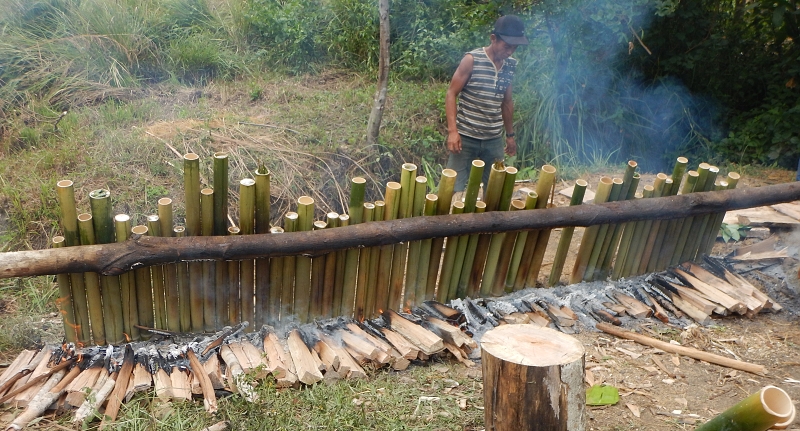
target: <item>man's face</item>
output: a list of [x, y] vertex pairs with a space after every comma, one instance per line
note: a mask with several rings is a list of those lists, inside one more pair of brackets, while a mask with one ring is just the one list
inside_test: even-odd
[[511, 56], [515, 51], [518, 45], [511, 45], [504, 41], [499, 37], [492, 35], [492, 42], [496, 45], [494, 50], [500, 60], [505, 59]]

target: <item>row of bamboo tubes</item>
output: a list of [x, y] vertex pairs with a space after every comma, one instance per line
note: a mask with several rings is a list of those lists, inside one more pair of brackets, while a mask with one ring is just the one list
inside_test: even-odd
[[[432, 298], [444, 303], [452, 298], [498, 296], [537, 284], [551, 232], [547, 229], [531, 231], [466, 235], [331, 252], [321, 256], [290, 256], [232, 261], [193, 261], [141, 267], [119, 276], [104, 276], [93, 273], [58, 275], [59, 301], [68, 341], [103, 344], [148, 337], [142, 327], [181, 332], [209, 332], [243, 321], [255, 323], [250, 328], [295, 320], [301, 322], [336, 316], [370, 318], [387, 309], [406, 309]], [[383, 200], [365, 203], [366, 179], [359, 177], [352, 178], [347, 214], [328, 212], [322, 220], [315, 220], [315, 201], [307, 196], [299, 197], [295, 211], [284, 213], [282, 226], [270, 224], [270, 172], [261, 165], [254, 177], [239, 181], [238, 226], [228, 226], [228, 154], [213, 154], [213, 187], [202, 188], [198, 155], [191, 153], [184, 155], [185, 225], [176, 225], [170, 197], [158, 200], [158, 214], [146, 216], [146, 223], [134, 226], [126, 214], [111, 215], [110, 191], [101, 189], [89, 193], [91, 213], [77, 214], [73, 182], [65, 179], [56, 183], [64, 235], [53, 239], [53, 247], [122, 242], [134, 235], [174, 236], [278, 234], [413, 217], [493, 211], [513, 211], [547, 208], [554, 191], [557, 169], [547, 164], [541, 168], [536, 188], [521, 200], [512, 200], [517, 169], [498, 162], [487, 168], [482, 160], [474, 160], [463, 199], [453, 201], [456, 172], [443, 169], [436, 194], [427, 193], [427, 177], [417, 175], [416, 164], [403, 163], [399, 182], [387, 182]], [[664, 268], [680, 260], [693, 259], [709, 251], [722, 219], [722, 213], [679, 220], [637, 222], [589, 227], [584, 234], [569, 282], [628, 276]], [[677, 194], [688, 160], [679, 158], [671, 179], [659, 173], [653, 186], [645, 186], [641, 197], [635, 196], [639, 179], [634, 161], [629, 162], [622, 179], [602, 178], [594, 203]], [[735, 186], [736, 174], [714, 186], [717, 169], [702, 163], [697, 171], [689, 171], [682, 193]], [[568, 253], [574, 228], [563, 228], [547, 285], [557, 285]], [[588, 183], [578, 179], [570, 205], [581, 204]], [[479, 200], [483, 170], [492, 170]]]

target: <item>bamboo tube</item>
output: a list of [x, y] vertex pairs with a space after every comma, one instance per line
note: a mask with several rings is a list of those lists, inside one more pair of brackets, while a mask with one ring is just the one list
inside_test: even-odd
[[[280, 322], [281, 305], [281, 301], [283, 293], [283, 273], [284, 257], [274, 257], [270, 259], [270, 279], [269, 302], [269, 315], [272, 323]], [[284, 229], [279, 226], [275, 226], [270, 229], [270, 234], [279, 234], [284, 233]]]
[[[341, 292], [339, 295], [339, 307], [336, 306], [336, 284], [338, 261], [338, 252], [332, 252], [324, 256], [323, 287], [322, 304], [321, 311], [323, 317], [333, 317], [335, 309], [337, 314], [341, 303]], [[327, 228], [334, 228], [339, 227], [339, 214], [335, 212], [330, 212], [326, 214], [326, 222]]]
[[[311, 286], [309, 298], [309, 313], [308, 320], [312, 321], [324, 316], [323, 311], [323, 303], [325, 295], [325, 271], [326, 261], [325, 256], [316, 256], [311, 258], [311, 265], [310, 278]], [[321, 221], [313, 221], [313, 230], [321, 230], [327, 228], [327, 222]]]
[[229, 170], [229, 158], [227, 152], [215, 152], [213, 155], [213, 181], [212, 188], [215, 192], [213, 198], [213, 235], [227, 235], [228, 200], [229, 180], [228, 172]]
[[[364, 318], [370, 318], [375, 314], [377, 301], [378, 290], [376, 285], [378, 278], [378, 271], [379, 273], [381, 247], [372, 247], [370, 251], [369, 264], [366, 283], [366, 301], [364, 311]], [[378, 221], [383, 220], [385, 209], [385, 201], [374, 201], [375, 208], [373, 214], [373, 220]]]
[[[593, 246], [598, 236], [601, 225], [593, 225], [585, 229], [576, 260], [569, 278], [569, 284], [575, 284], [582, 280], [588, 266]], [[613, 185], [613, 180], [608, 177], [604, 177], [600, 180], [594, 200], [595, 204], [607, 202]]]
[[[349, 269], [348, 274], [350, 277], [355, 271], [356, 279], [356, 291], [354, 292], [353, 309], [353, 317], [359, 320], [365, 318], [367, 307], [367, 300], [370, 291], [374, 291], [368, 286], [371, 252], [371, 248], [363, 248], [359, 250], [359, 257], [357, 263], [353, 263], [353, 260], [349, 259], [347, 263]], [[373, 203], [362, 203], [361, 219], [364, 223], [373, 221], [375, 206]], [[346, 312], [348, 303], [343, 303], [343, 316], [349, 316]]]
[[[679, 219], [677, 224], [678, 230], [676, 227], [677, 237], [677, 241], [673, 250], [671, 259], [669, 261], [669, 265], [675, 265], [681, 262], [681, 258], [688, 238], [689, 231], [694, 223], [695, 217], [687, 217], [689, 218]], [[705, 190], [707, 180], [712, 173], [710, 168], [713, 167], [706, 163], [701, 163], [698, 168], [698, 177], [694, 186], [691, 190], [687, 191], [690, 193], [700, 192]]]
[[[625, 266], [626, 259], [629, 254], [633, 242], [639, 239], [638, 238], [636, 232], [637, 228], [641, 231], [645, 227], [637, 222], [627, 222], [621, 225], [622, 234], [620, 239], [612, 273], [611, 274], [611, 279], [617, 279], [623, 276], [623, 270]], [[601, 278], [606, 278], [602, 275], [608, 275], [601, 272]]]
[[[531, 261], [525, 281], [525, 287], [535, 287], [541, 268], [544, 256], [551, 233], [553, 229], [545, 229], [540, 231], [536, 238], [536, 242], [533, 253], [531, 257]], [[538, 196], [546, 196], [542, 202], [537, 201], [537, 208], [548, 208], [547, 196], [552, 196], [552, 192], [555, 182], [556, 168], [550, 165], [544, 165], [541, 169], [539, 179], [537, 183], [537, 192]]]
[[[134, 272], [127, 272], [119, 276], [123, 319], [123, 331], [129, 336], [131, 340], [137, 340], [140, 338], [139, 329], [134, 325], [138, 320], [138, 306], [136, 296], [136, 284]], [[114, 217], [116, 236], [116, 242], [124, 242], [128, 240], [132, 228], [129, 215], [124, 214], [119, 214]], [[90, 217], [87, 213], [83, 217]]]
[[[653, 230], [654, 220], [645, 220], [643, 224], [641, 235], [633, 240], [633, 254], [629, 253], [627, 254], [634, 257], [629, 270], [623, 272], [624, 277], [642, 274], [644, 270], [642, 266], [645, 250], [648, 245], [650, 234]], [[662, 195], [666, 181], [666, 176], [662, 174], [655, 179], [652, 192], [650, 197], [659, 197]], [[646, 194], [644, 197], [648, 197]]]
[[72, 180], [62, 180], [57, 182], [56, 186], [57, 196], [59, 202], [59, 206], [61, 210], [61, 225], [64, 232], [64, 246], [71, 246], [80, 245], [77, 221], [77, 213], [74, 194], [74, 186]]
[[[435, 284], [427, 285], [428, 278], [428, 274], [431, 263], [431, 255], [433, 239], [429, 238], [421, 241], [419, 264], [419, 268], [417, 278], [417, 285], [416, 298], [420, 302], [434, 299]], [[434, 194], [427, 194], [425, 197], [425, 203], [423, 211], [423, 216], [431, 216], [435, 215], [436, 211], [438, 196]]]
[[[339, 314], [343, 316], [349, 317], [353, 316], [356, 308], [357, 286], [360, 270], [360, 259], [368, 249], [353, 249], [346, 250], [345, 255], [345, 266], [343, 282], [341, 306]], [[366, 179], [360, 177], [354, 177], [351, 181], [350, 197], [348, 211], [350, 219], [348, 224], [360, 224], [364, 219], [364, 200]], [[362, 307], [363, 312], [363, 301], [359, 303]]]
[[[655, 238], [652, 240], [648, 237], [648, 245], [646, 251], [647, 253], [648, 249], [651, 253], [646, 264], [645, 271], [648, 272], [653, 272], [659, 261], [664, 238], [669, 224], [669, 220], [655, 220], [652, 234], [650, 236]], [[673, 186], [674, 184], [671, 178], [667, 178], [664, 185], [664, 190], [661, 196], [669, 196], [673, 195]], [[651, 241], [653, 245], [650, 245]]]
[[[489, 250], [487, 262], [484, 271], [484, 277], [482, 286], [488, 285], [491, 291], [494, 296], [502, 296], [505, 290], [505, 282], [514, 247], [518, 232], [507, 232], [493, 237]], [[516, 211], [525, 209], [525, 203], [520, 200], [513, 200], [510, 204], [510, 211]]]
[[766, 431], [778, 423], [786, 421], [792, 415], [794, 408], [792, 401], [787, 393], [779, 388], [769, 385], [741, 401], [695, 429], [697, 431]]
[[[72, 304], [74, 311], [74, 315], [75, 321], [71, 323], [74, 325], [77, 332], [77, 341], [87, 344], [91, 340], [92, 336], [90, 324], [91, 315], [87, 299], [89, 295], [85, 279], [91, 278], [95, 282], [96, 292], [95, 298], [99, 298], [100, 293], [98, 276], [95, 272], [90, 275], [82, 273], [69, 273], [71, 290]], [[102, 308], [98, 308], [99, 311], [102, 315]]]
[[[647, 272], [653, 272], [657, 268], [661, 268], [660, 263], [665, 252], [664, 247], [664, 242], [670, 229], [674, 229], [676, 220], [662, 220], [659, 224], [650, 258], [647, 265]], [[678, 194], [685, 171], [689, 160], [684, 157], [677, 157], [671, 178], [665, 184], [665, 189], [661, 196], [673, 196]]]
[[514, 193], [514, 190], [518, 169], [512, 166], [506, 166], [505, 170], [506, 174], [504, 178], [504, 181], [502, 193], [500, 197], [498, 209], [502, 211], [510, 210], [511, 201]]
[[[256, 330], [257, 322], [255, 304], [255, 262], [252, 258], [240, 261], [240, 297], [241, 301], [240, 310], [242, 321], [246, 321], [252, 323], [246, 330], [251, 331]], [[239, 193], [240, 197], [239, 202], [239, 227], [241, 235], [250, 235], [255, 233], [256, 191], [255, 180], [250, 178], [240, 179]]]
[[[514, 288], [515, 281], [519, 272], [519, 268], [526, 248], [527, 240], [529, 236], [535, 241], [535, 237], [538, 235], [538, 231], [523, 231], [518, 234], [517, 239], [515, 243], [509, 268], [505, 283], [505, 288], [506, 292], [511, 292]], [[535, 209], [538, 198], [538, 194], [535, 192], [529, 192], [526, 197], [525, 204], [525, 210]]]
[[[376, 285], [375, 310], [385, 310], [389, 308], [389, 303], [392, 292], [390, 292], [391, 274], [393, 261], [394, 245], [385, 245], [380, 247], [380, 252]], [[383, 220], [392, 220], [397, 219], [400, 196], [401, 184], [396, 182], [387, 183], [385, 198], [385, 205], [383, 215]]]
[[[155, 325], [154, 327], [162, 329], [168, 329], [167, 323], [166, 302], [166, 290], [163, 265], [154, 265], [150, 267], [151, 271], [153, 287]], [[153, 236], [161, 236], [161, 226], [157, 215], [149, 215], [146, 217], [148, 229], [148, 235]]]
[[186, 227], [186, 236], [199, 236], [201, 232], [200, 217], [200, 187], [199, 164], [199, 155], [192, 153], [188, 153], [184, 155], [184, 187], [185, 193]]
[[[549, 287], [555, 286], [560, 280], [561, 275], [567, 255], [575, 227], [569, 226], [562, 229], [558, 245], [548, 282]], [[575, 184], [569, 206], [581, 205], [583, 200], [588, 183], [582, 179], [577, 179]]]
[[[227, 267], [226, 271], [228, 292], [227, 291], [228, 303], [228, 316], [227, 320], [232, 326], [241, 322], [241, 309], [240, 286], [241, 274], [240, 261], [236, 260], [226, 261]], [[236, 226], [230, 226], [227, 230], [229, 235], [240, 235], [240, 228]], [[279, 306], [280, 297], [276, 300]], [[279, 272], [278, 277], [283, 276]]]
[[359, 224], [363, 222], [364, 201], [366, 180], [362, 177], [354, 177], [351, 181], [350, 201], [349, 202], [348, 213], [350, 217], [350, 224]]
[[681, 182], [686, 171], [688, 163], [688, 159], [681, 156], [676, 159], [676, 163], [674, 167], [673, 172], [671, 177], [673, 185], [671, 195], [677, 195], [681, 185]]
[[[701, 216], [696, 216], [692, 218], [692, 224], [689, 230], [687, 241], [680, 258], [680, 262], [685, 262], [690, 260], [694, 260], [700, 246], [701, 239], [713, 214], [709, 213]], [[714, 191], [717, 177], [719, 172], [719, 168], [711, 165], [705, 187], [700, 191]]]
[[[270, 258], [260, 258], [255, 260], [255, 273], [256, 325], [260, 327], [262, 325], [276, 321], [270, 312], [271, 303], [269, 301], [272, 296], [271, 291], [270, 262]], [[260, 234], [266, 234], [270, 232], [270, 185], [271, 175], [269, 170], [261, 164], [255, 172], [255, 219], [254, 232]]]
[[[192, 297], [189, 272], [189, 265], [185, 262], [176, 262], [177, 276], [178, 304], [180, 315], [180, 325], [182, 333], [192, 331], [192, 306], [191, 297]], [[175, 237], [184, 237], [186, 232], [185, 226], [174, 226], [173, 231]]]
[[[626, 277], [632, 275], [634, 268], [638, 268], [637, 256], [640, 256], [641, 250], [644, 245], [642, 239], [646, 234], [645, 227], [646, 221], [639, 221], [634, 223], [630, 226], [633, 232], [633, 240], [629, 247], [628, 251], [620, 262], [621, 270], [621, 276]], [[641, 196], [636, 198], [644, 199], [653, 197], [654, 186], [646, 185]]]
[[[611, 271], [611, 267], [616, 255], [622, 233], [627, 223], [613, 225], [613, 233], [605, 239], [601, 253], [602, 261], [597, 261], [600, 268], [599, 279], [606, 279]], [[635, 173], [628, 185], [627, 192], [625, 189], [625, 185], [623, 182], [623, 189], [620, 195], [620, 200], [626, 200], [635, 199], [640, 179], [640, 173]]]
[[[216, 310], [216, 290], [215, 286], [216, 278], [216, 266], [214, 261], [202, 261], [202, 278], [203, 324], [205, 332], [212, 332], [218, 329]], [[213, 236], [215, 227], [214, 218], [214, 190], [209, 188], [204, 188], [200, 191], [201, 197], [201, 236]]]
[[[294, 302], [295, 288], [296, 256], [285, 256], [283, 259], [282, 290], [281, 299], [281, 321], [286, 322], [290, 321], [295, 315], [295, 306]], [[284, 217], [284, 231], [288, 233], [297, 231], [299, 214], [295, 212], [287, 212]]]
[[[404, 289], [404, 284], [408, 246], [408, 242], [401, 242], [393, 246], [392, 254], [391, 273], [390, 273], [387, 308], [395, 309], [400, 309], [401, 302]], [[402, 168], [401, 181], [398, 199], [397, 218], [407, 218], [411, 216], [413, 202], [416, 172], [416, 165], [408, 163], [404, 163]]]
[[[91, 337], [95, 344], [100, 345], [106, 344], [107, 340], [105, 327], [104, 312], [104, 308], [102, 302], [103, 297], [100, 278], [98, 274], [93, 272], [88, 272], [83, 274], [82, 280], [86, 294], [86, 298], [88, 305], [88, 316], [91, 323]], [[81, 238], [81, 244], [86, 245], [92, 245], [96, 244], [91, 214], [85, 213], [78, 216], [79, 233]], [[71, 278], [71, 282], [75, 283], [75, 278]]]
[[[451, 169], [443, 169], [438, 187], [436, 215], [449, 215], [457, 172]], [[433, 297], [439, 276], [442, 254], [445, 238], [436, 238], [432, 240], [431, 247], [430, 261], [426, 283], [426, 296]]]
[[[650, 223], [645, 223], [644, 236], [641, 240], [643, 242], [640, 255], [635, 258], [640, 263], [634, 267], [633, 274], [641, 274], [645, 272], [647, 263], [652, 253], [656, 235], [660, 224], [660, 220], [649, 220]], [[654, 182], [654, 186], [653, 197], [660, 197], [664, 194], [667, 183], [667, 175], [663, 173], [658, 173]]]
[[[669, 266], [674, 253], [679, 241], [679, 236], [683, 223], [684, 219], [674, 219], [669, 221], [668, 226], [665, 232], [665, 236], [659, 256], [659, 260], [656, 266], [658, 270], [663, 269]], [[681, 194], [686, 194], [691, 193], [699, 179], [700, 174], [696, 171], [688, 171], [686, 181], [683, 185], [683, 189], [681, 190]]]
[[[539, 237], [543, 232], [538, 230], [529, 233], [526, 239], [513, 285], [513, 290], [519, 290], [524, 288], [534, 261], [534, 254], [536, 253], [539, 243]], [[555, 169], [549, 165], [545, 165], [541, 168], [539, 181], [537, 181], [536, 191], [538, 198], [536, 202], [536, 209], [542, 209], [547, 207], [553, 185], [550, 179], [554, 180]], [[547, 238], [549, 241], [549, 233]]]
[[[449, 288], [454, 272], [454, 263], [456, 259], [458, 244], [461, 237], [456, 236], [447, 238], [447, 243], [442, 264], [442, 268], [436, 295], [438, 301], [443, 303], [447, 302], [449, 294]], [[453, 202], [452, 214], [462, 214], [465, 206], [463, 202]]]
[[[118, 343], [123, 341], [121, 296], [119, 282], [119, 278], [115, 276], [100, 276], [100, 281], [103, 297], [104, 318], [106, 341], [112, 343]], [[97, 244], [106, 244], [115, 242], [113, 220], [111, 214], [111, 208], [110, 191], [103, 189], [98, 189], [89, 193], [92, 216], [92, 224]]]
[[[167, 329], [173, 332], [181, 332], [180, 318], [179, 295], [177, 273], [177, 264], [168, 264], [163, 266], [166, 292], [166, 301]], [[173, 227], [173, 216], [172, 199], [164, 197], [158, 200], [158, 218], [160, 225], [160, 234], [164, 237], [170, 237], [174, 236]], [[121, 230], [117, 229], [117, 236], [119, 236]], [[124, 231], [129, 232], [129, 228]]]
[[[716, 214], [709, 224], [707, 231], [704, 235], [704, 239], [701, 243], [700, 249], [695, 260], [699, 261], [704, 255], [711, 255], [712, 250], [725, 215], [725, 212], [721, 212]], [[729, 172], [727, 176], [727, 181], [728, 186], [725, 188], [729, 190], [735, 189], [740, 178], [739, 174], [735, 172]]]
[[[344, 279], [346, 268], [346, 262], [347, 250], [338, 250], [336, 253], [336, 260], [333, 303], [332, 312], [333, 316], [338, 316], [342, 315], [341, 311], [344, 294]], [[338, 227], [342, 227], [349, 226], [350, 217], [346, 214], [340, 214], [339, 216]], [[349, 318], [351, 315], [347, 315]]]
[[[141, 267], [134, 270], [136, 286], [137, 309], [138, 315], [138, 324], [149, 328], [155, 327], [152, 285], [150, 267]], [[144, 225], [138, 225], [131, 228], [131, 234], [142, 236], [148, 234], [148, 228]], [[150, 334], [146, 331], [140, 333], [141, 338], [146, 340], [150, 338]]]
[[[76, 323], [72, 299], [72, 294], [70, 282], [70, 278], [68, 274], [57, 274], [56, 279], [59, 291], [59, 297], [56, 301], [56, 305], [62, 318], [62, 322], [64, 327], [66, 341], [74, 343], [79, 340], [79, 327]], [[65, 244], [65, 236], [56, 236], [52, 238], [52, 247], [55, 248], [63, 247]]]
[[399, 219], [411, 217], [413, 213], [417, 172], [417, 165], [410, 163], [405, 163], [402, 165], [400, 185], [401, 185], [398, 217]]
[[[409, 244], [408, 258], [407, 260], [406, 283], [404, 295], [404, 308], [408, 309], [418, 304], [418, 298], [422, 298], [424, 295], [418, 297], [417, 294], [419, 282], [420, 256], [422, 241], [414, 241]], [[414, 193], [412, 204], [411, 216], [414, 217], [422, 216], [425, 205], [427, 178], [423, 176], [418, 176], [415, 178]]]
[[[309, 315], [311, 295], [311, 258], [302, 255], [296, 257], [295, 287], [294, 306], [294, 312], [300, 322], [305, 323], [309, 321]], [[310, 197], [306, 196], [302, 196], [297, 200], [298, 208], [298, 216], [297, 231], [312, 231], [315, 211], [314, 200]]]
[[[603, 245], [608, 244], [605, 240], [613, 234], [613, 225], [606, 224], [600, 226], [592, 250], [583, 280], [588, 281], [595, 280], [599, 274], [602, 263], [599, 259], [600, 255], [603, 251]], [[612, 188], [607, 202], [612, 202], [620, 200], [620, 196], [623, 186], [623, 180], [615, 177], [612, 181]]]

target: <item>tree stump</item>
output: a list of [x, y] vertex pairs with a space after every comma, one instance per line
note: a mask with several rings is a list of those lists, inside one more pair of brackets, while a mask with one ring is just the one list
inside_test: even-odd
[[497, 327], [487, 332], [481, 340], [486, 431], [518, 431], [522, 430], [563, 431], [585, 431], [584, 348], [578, 340], [555, 330], [527, 325], [510, 324]]

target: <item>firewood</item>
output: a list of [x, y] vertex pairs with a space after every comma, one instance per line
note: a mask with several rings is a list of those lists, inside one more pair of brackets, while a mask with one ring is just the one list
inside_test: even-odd
[[[477, 347], [476, 342], [470, 337], [465, 334], [457, 327], [437, 318], [428, 316], [424, 321], [427, 323], [426, 327], [444, 340], [460, 348], [466, 346], [466, 349], [471, 350]], [[527, 317], [523, 313], [518, 313], [521, 315]]]
[[340, 361], [339, 373], [348, 378], [365, 378], [366, 374], [362, 367], [358, 363], [347, 351], [347, 350], [326, 335], [321, 335], [322, 340], [335, 351], [336, 351]]
[[7, 391], [15, 385], [17, 381], [28, 375], [37, 364], [29, 365], [38, 352], [34, 350], [23, 350], [3, 373], [0, 377], [0, 396], [4, 395]]
[[576, 321], [579, 319], [577, 315], [572, 309], [565, 305], [560, 307], [560, 311], [567, 316], [572, 319]]
[[243, 341], [239, 343], [242, 352], [247, 358], [250, 363], [251, 368], [251, 372], [256, 379], [264, 379], [269, 373], [267, 369], [267, 362], [264, 357], [264, 356], [253, 344], [248, 341]]
[[172, 398], [172, 383], [171, 378], [167, 372], [163, 369], [159, 368], [153, 376], [156, 396], [162, 401], [167, 402]]
[[242, 395], [247, 401], [252, 402], [256, 400], [257, 396], [253, 388], [244, 379], [244, 372], [241, 365], [233, 351], [228, 344], [220, 346], [220, 354], [227, 367], [227, 371], [230, 375], [231, 379], [231, 386], [234, 391]]
[[403, 336], [418, 348], [426, 355], [430, 355], [442, 351], [444, 348], [443, 339], [432, 332], [406, 319], [392, 310], [387, 310], [383, 314], [391, 329]]
[[[44, 347], [36, 356], [34, 359], [39, 359], [39, 362], [35, 366], [28, 377], [28, 381], [35, 379], [48, 371], [50, 357], [52, 353], [53, 349], [49, 347]], [[11, 400], [11, 404], [18, 408], [23, 408], [27, 406], [28, 402], [38, 393], [39, 389], [44, 383], [39, 384], [19, 393]]]
[[137, 363], [133, 370], [132, 377], [132, 381], [125, 396], [125, 402], [127, 402], [137, 393], [146, 391], [152, 387], [153, 383], [152, 373], [151, 375], [144, 365]]
[[229, 349], [233, 352], [236, 358], [244, 373], [248, 374], [252, 372], [254, 368], [248, 356], [243, 352], [242, 347], [240, 342], [234, 342], [227, 345]]
[[458, 347], [450, 343], [445, 341], [444, 343], [445, 349], [453, 355], [457, 361], [470, 368], [474, 367], [475, 363], [468, 359], [468, 355], [464, 352]]
[[607, 302], [602, 302], [602, 305], [616, 316], [623, 316], [627, 314], [627, 309], [625, 306], [611, 302], [605, 301]]
[[643, 290], [638, 292], [650, 303], [646, 305], [651, 307], [654, 311], [654, 316], [658, 319], [664, 323], [669, 323], [669, 318], [666, 312], [656, 300]]
[[25, 410], [14, 419], [15, 420], [4, 429], [8, 430], [20, 430], [26, 426], [33, 420], [42, 415], [50, 405], [57, 401], [60, 395], [68, 384], [77, 376], [80, 370], [78, 367], [73, 367], [73, 369], [68, 373], [63, 369], [51, 375], [40, 389], [34, 396], [27, 405]]
[[204, 407], [207, 412], [211, 414], [216, 413], [218, 409], [216, 397], [211, 380], [206, 372], [204, 367], [199, 360], [194, 352], [190, 349], [188, 349], [187, 354], [192, 372], [194, 376], [199, 382], [202, 390], [204, 401]]
[[618, 318], [612, 315], [605, 310], [597, 308], [592, 311], [599, 317], [599, 318], [616, 326], [620, 326], [621, 322]]
[[188, 375], [185, 371], [173, 366], [170, 376], [172, 386], [171, 390], [172, 394], [172, 400], [175, 401], [191, 400], [191, 387]]
[[559, 308], [552, 304], [546, 304], [546, 311], [554, 323], [561, 327], [570, 327], [575, 324], [575, 320], [570, 317], [566, 314]]
[[[707, 286], [707, 288], [714, 288], [736, 300], [742, 302], [747, 309], [755, 313], [759, 312], [763, 307], [763, 303], [754, 297], [752, 295], [752, 291], [742, 292], [730, 284], [721, 280], [714, 284], [708, 283], [683, 270], [676, 268], [676, 272], [677, 272], [686, 278], [689, 283], [696, 288], [695, 284], [703, 284]], [[700, 273], [701, 268], [694, 264], [693, 268]]]
[[224, 388], [223, 378], [220, 370], [220, 366], [218, 356], [215, 354], [209, 357], [203, 365], [206, 374], [209, 378], [212, 384], [213, 389], [217, 390]]
[[40, 386], [40, 384], [48, 379], [51, 375], [69, 367], [70, 366], [75, 363], [76, 359], [71, 357], [70, 359], [61, 361], [60, 363], [43, 374], [29, 380], [24, 384], [22, 386], [16, 387], [16, 385], [0, 399], [0, 404], [1, 404], [13, 398], [20, 393], [27, 390], [32, 387], [36, 386]]
[[267, 361], [267, 370], [277, 379], [284, 377], [288, 371], [288, 366], [285, 364], [283, 356], [278, 350], [280, 348], [282, 352], [282, 347], [275, 334], [273, 333], [268, 333], [263, 342]]
[[313, 362], [315, 363], [318, 370], [323, 373], [323, 378], [325, 373], [329, 370], [333, 371], [333, 368], [331, 364], [327, 364], [323, 362], [316, 351], [312, 348], [313, 349], [309, 349]]
[[100, 429], [104, 429], [109, 423], [115, 421], [124, 398], [134, 366], [134, 353], [131, 345], [126, 345], [122, 365], [119, 372], [114, 391], [110, 394], [103, 418], [100, 425]]
[[503, 316], [504, 323], [513, 324], [527, 324], [531, 321], [530, 317], [526, 314], [519, 312], [514, 312]]
[[614, 296], [622, 305], [626, 307], [626, 312], [633, 317], [639, 319], [649, 317], [654, 313], [652, 309], [636, 299], [632, 297], [619, 292], [615, 292]]
[[344, 346], [347, 350], [359, 363], [364, 364], [368, 360], [377, 361], [380, 354], [386, 354], [380, 351], [375, 345], [360, 337], [346, 330], [341, 330], [336, 333], [341, 340]]
[[82, 424], [91, 415], [96, 415], [102, 405], [114, 389], [116, 382], [118, 371], [110, 375], [101, 374], [101, 375], [97, 382], [103, 385], [96, 385], [93, 391], [92, 396], [88, 397], [76, 412], [72, 422], [78, 425]]
[[454, 308], [448, 306], [436, 301], [430, 300], [432, 301], [425, 301], [424, 305], [440, 314], [447, 320], [462, 323], [466, 322], [465, 317], [462, 312]]
[[64, 405], [68, 408], [78, 408], [85, 401], [87, 392], [91, 391], [101, 374], [102, 373], [108, 373], [100, 366], [91, 366], [80, 373], [70, 384], [66, 389], [67, 395]]
[[710, 314], [715, 311], [718, 314], [727, 310], [724, 306], [710, 300], [699, 291], [691, 289], [687, 287], [672, 283], [670, 283], [671, 286], [680, 297], [694, 306], [706, 314]]
[[697, 322], [703, 325], [709, 324], [711, 320], [708, 314], [691, 303], [687, 301], [682, 298], [677, 294], [673, 293], [671, 296], [674, 305], [687, 315]]
[[318, 340], [314, 346], [314, 350], [318, 355], [321, 361], [327, 365], [326, 368], [338, 371], [340, 368], [340, 359], [336, 351], [333, 349], [326, 343], [322, 340]]
[[702, 282], [689, 274], [677, 268], [671, 270], [695, 289], [701, 292], [710, 299], [720, 304], [732, 312], [740, 314], [744, 314], [747, 308], [741, 301], [733, 298], [725, 293], [714, 287]]
[[287, 340], [290, 355], [294, 363], [298, 379], [303, 383], [307, 385], [311, 385], [318, 382], [324, 378], [318, 369], [308, 348], [302, 339], [296, 328], [289, 333]]
[[771, 309], [775, 311], [779, 311], [783, 308], [776, 301], [765, 294], [755, 286], [741, 276], [730, 271], [726, 268], [722, 267], [725, 279], [734, 286], [751, 291], [753, 296], [763, 303], [763, 309]]
[[371, 344], [375, 345], [379, 351], [378, 356], [376, 359], [379, 364], [392, 366], [397, 359], [405, 360], [399, 352], [393, 348], [390, 344], [383, 340], [368, 333], [353, 323], [350, 323], [345, 326], [357, 336], [366, 340]]
[[646, 292], [650, 293], [652, 298], [664, 308], [674, 315], [677, 318], [683, 318], [683, 313], [674, 306], [670, 300], [666, 297], [662, 291], [655, 287], [649, 284], [643, 285], [643, 288]]

